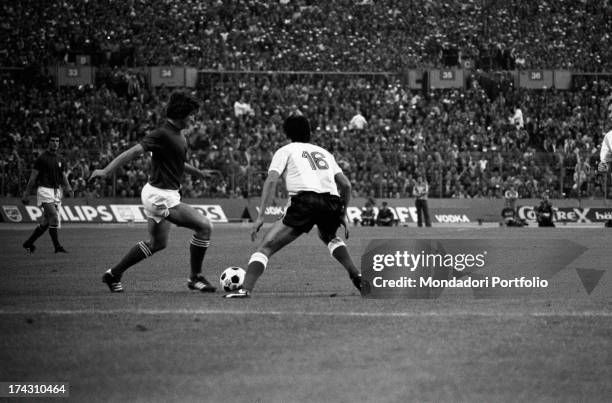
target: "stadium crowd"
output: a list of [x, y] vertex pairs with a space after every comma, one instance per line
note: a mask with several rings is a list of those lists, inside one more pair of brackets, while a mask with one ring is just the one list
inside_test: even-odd
[[[273, 150], [286, 140], [281, 130], [282, 118], [292, 113], [303, 113], [312, 121], [315, 141], [334, 152], [353, 183], [355, 195], [369, 197], [410, 197], [417, 174], [424, 174], [429, 181], [431, 197], [501, 197], [505, 189], [514, 184], [521, 197], [536, 197], [546, 189], [553, 197], [576, 196], [581, 187], [591, 195], [602, 195], [600, 177], [587, 171], [598, 156], [598, 146], [609, 110], [611, 87], [607, 81], [596, 81], [576, 91], [538, 91], [518, 89], [509, 84], [503, 90], [492, 88], [489, 80], [473, 75], [467, 89], [441, 90], [424, 93], [407, 90], [399, 76], [251, 74], [209, 74], [196, 92], [203, 105], [187, 132], [191, 149], [191, 163], [198, 167], [218, 170], [220, 174], [203, 183], [186, 178], [182, 193], [187, 197], [213, 196], [236, 197], [258, 193]], [[91, 170], [104, 165], [128, 145], [137, 141], [160, 120], [169, 89], [150, 90], [147, 86], [130, 83], [138, 74], [109, 74], [98, 86], [55, 88], [48, 78], [34, 85], [4, 79], [1, 92], [7, 95], [0, 104], [0, 115], [7, 134], [0, 141], [5, 194], [18, 195], [37, 150], [44, 148], [45, 133], [60, 133], [74, 190], [81, 196], [136, 196], [146, 179], [146, 159], [137, 161], [119, 173], [116, 182], [109, 181], [108, 186], [87, 184], [86, 180]], [[585, 173], [574, 190], [576, 166], [584, 167]]]
[[[411, 195], [417, 174], [426, 175], [432, 197], [501, 197], [505, 189], [514, 184], [521, 197], [536, 197], [546, 189], [553, 197], [602, 195], [601, 177], [590, 172], [609, 111], [611, 83], [589, 77], [569, 91], [539, 91], [516, 89], [509, 78], [489, 72], [519, 68], [566, 68], [575, 71], [608, 71], [612, 68], [611, 1], [554, 1], [374, 1], [370, 0], [326, 2], [302, 0], [186, 1], [51, 1], [38, 8], [26, 0], [1, 3], [4, 18], [0, 28], [5, 45], [0, 51], [0, 66], [23, 67], [29, 72], [24, 80], [5, 68], [1, 79], [0, 120], [5, 134], [0, 138], [1, 193], [11, 196], [20, 195], [32, 162], [44, 145], [46, 133], [60, 134], [76, 196], [137, 196], [146, 178], [147, 159], [128, 164], [111, 182], [87, 184], [87, 176], [160, 122], [169, 88], [150, 89], [137, 66], [175, 64], [212, 70], [203, 74], [197, 90], [203, 106], [188, 130], [192, 165], [220, 172], [208, 181], [185, 180], [182, 191], [185, 197], [236, 197], [258, 194], [273, 150], [286, 139], [280, 129], [283, 118], [294, 112], [310, 117], [317, 142], [334, 152], [353, 182], [355, 195], [367, 197], [399, 197]], [[476, 67], [464, 90], [409, 91], [400, 72], [413, 67], [454, 66], [467, 61]], [[97, 68], [95, 86], [58, 88], [41, 72], [43, 66], [72, 61], [78, 54], [90, 55]], [[277, 71], [273, 73], [222, 73], [227, 70]], [[316, 70], [338, 74], [315, 74]], [[291, 74], [305, 69], [312, 73]], [[392, 72], [378, 75], [367, 72]]]
[[396, 71], [406, 68], [455, 65], [466, 59], [484, 69], [551, 68], [596, 72], [608, 69], [612, 54], [612, 5], [610, 1], [564, 0], [529, 1], [517, 0], [422, 0], [410, 1], [388, 0], [351, 0], [327, 1], [303, 0], [166, 0], [162, 1], [128, 0], [76, 1], [52, 0], [36, 5], [30, 0], [16, 0], [0, 3], [3, 17], [0, 30], [4, 45], [0, 53], [0, 66], [47, 65], [59, 60], [72, 60], [79, 54], [93, 55], [94, 65], [138, 66], [171, 64], [188, 65], [203, 69], [246, 70], [373, 71]]

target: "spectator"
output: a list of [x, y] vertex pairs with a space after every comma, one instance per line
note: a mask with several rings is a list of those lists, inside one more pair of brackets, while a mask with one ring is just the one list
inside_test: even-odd
[[368, 200], [365, 205], [361, 210], [361, 225], [364, 226], [374, 226], [375, 222], [375, 213], [373, 203], [371, 200]]
[[357, 112], [351, 119], [349, 123], [349, 129], [356, 130], [364, 130], [367, 124], [367, 121], [363, 115], [358, 111]]
[[[202, 168], [218, 170], [222, 174], [209, 181], [190, 184], [194, 195], [228, 197], [257, 192], [261, 184], [258, 172], [265, 170], [271, 156], [268, 151], [283, 141], [278, 129], [283, 116], [298, 108], [312, 118], [314, 133], [324, 145], [339, 155], [339, 162], [352, 177], [354, 195], [364, 197], [411, 197], [416, 174], [424, 172], [431, 179], [429, 197], [501, 197], [501, 191], [512, 185], [521, 197], [535, 197], [547, 190], [555, 197], [571, 194], [577, 150], [585, 164], [595, 161], [607, 112], [605, 101], [610, 92], [610, 84], [603, 80], [576, 83], [581, 87], [568, 91], [533, 91], [505, 88], [490, 100], [478, 83], [464, 90], [437, 90], [422, 98], [403, 86], [395, 76], [261, 75], [227, 75], [209, 74], [206, 79], [207, 84], [198, 89], [198, 98], [205, 100], [188, 132], [188, 140], [193, 150], [190, 161]], [[0, 137], [0, 149], [4, 170], [3, 194], [20, 195], [28, 172], [23, 172], [37, 154], [36, 139], [51, 131], [63, 133], [62, 142], [67, 148], [69, 179], [77, 194], [86, 192], [79, 180], [82, 172], [107, 163], [109, 157], [120, 148], [138, 140], [157, 123], [165, 105], [160, 100], [169, 90], [141, 87], [139, 96], [128, 96], [119, 70], [109, 70], [95, 87], [57, 88], [45, 77], [28, 78], [29, 83], [17, 78], [0, 81], [0, 88], [5, 96], [0, 103], [0, 118], [8, 136]], [[147, 158], [133, 162], [118, 172], [114, 190], [110, 183], [99, 191], [101, 196], [134, 192], [145, 182]], [[530, 111], [521, 131], [507, 121], [506, 99]], [[582, 183], [583, 195], [603, 195], [602, 176], [588, 175]], [[345, 123], [354, 115], [356, 103], [370, 120], [364, 130], [350, 130]], [[255, 115], [234, 116], [233, 102], [243, 95], [251, 106]], [[357, 142], [365, 146], [355, 150]]]
[[381, 207], [378, 212], [376, 219], [376, 224], [379, 226], [390, 226], [394, 225], [395, 221], [394, 215], [392, 211], [388, 206], [388, 203], [384, 200]]
[[413, 191], [413, 194], [416, 199], [415, 204], [417, 212], [417, 223], [418, 227], [422, 227], [424, 222], [426, 227], [431, 227], [431, 223], [429, 213], [428, 204], [428, 200], [429, 186], [427, 182], [423, 176], [419, 175], [417, 178], [416, 184]]
[[536, 218], [538, 223], [538, 227], [555, 227], [554, 220], [555, 220], [553, 207], [550, 201], [548, 193], [544, 192], [542, 196], [542, 199], [539, 205], [535, 208]]
[[3, 23], [0, 27], [5, 46], [0, 55], [0, 65], [7, 66], [45, 65], [60, 61], [73, 62], [79, 54], [91, 55], [95, 65], [132, 66], [180, 64], [205, 69], [245, 70], [374, 71], [398, 71], [404, 68], [456, 65], [460, 60], [474, 62], [478, 68], [493, 70], [512, 70], [518, 65], [525, 69], [561, 68], [586, 71], [608, 71], [612, 58], [610, 8], [609, 1], [594, 2], [566, 0], [525, 4], [519, 0], [493, 2], [484, 7], [477, 1], [422, 2], [416, 5], [411, 2], [385, 2], [344, 0], [332, 2], [311, 2], [283, 1], [273, 6], [267, 1], [232, 2], [223, 0], [208, 4], [193, 0], [153, 2], [119, 2], [106, 0], [95, 2], [63, 2], [51, 0], [47, 7], [34, 7], [29, 1], [2, 2]]
[[511, 124], [513, 125], [518, 129], [523, 129], [524, 127], [524, 122], [523, 113], [521, 109], [519, 107], [515, 107], [513, 116], [510, 119]]
[[501, 212], [502, 222], [501, 220], [500, 225], [504, 225], [510, 227], [522, 227], [527, 225], [525, 221], [520, 219], [516, 210], [515, 204], [516, 198], [510, 197], [505, 199], [505, 205]]

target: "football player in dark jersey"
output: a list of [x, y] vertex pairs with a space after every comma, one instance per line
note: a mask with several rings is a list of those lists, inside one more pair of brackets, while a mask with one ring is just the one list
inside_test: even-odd
[[36, 160], [33, 168], [22, 199], [24, 204], [29, 204], [28, 198], [35, 186], [36, 188], [37, 200], [37, 205], [43, 209], [43, 216], [41, 221], [32, 234], [22, 245], [28, 252], [32, 253], [36, 250], [35, 241], [48, 229], [55, 249], [55, 253], [68, 253], [59, 242], [58, 237], [58, 230], [60, 226], [60, 218], [58, 210], [60, 206], [64, 190], [69, 193], [71, 197], [74, 195], [66, 175], [65, 170], [66, 166], [64, 161], [58, 153], [60, 140], [58, 135], [50, 135], [47, 150], [39, 156]]
[[131, 248], [118, 264], [104, 273], [102, 280], [107, 284], [111, 292], [123, 292], [121, 281], [123, 273], [132, 266], [166, 247], [171, 224], [192, 229], [194, 233], [190, 242], [190, 259], [191, 273], [187, 284], [189, 289], [205, 292], [213, 292], [217, 289], [202, 275], [202, 264], [206, 251], [209, 246], [212, 227], [210, 220], [191, 206], [181, 202], [179, 191], [181, 178], [184, 172], [204, 178], [209, 176], [210, 171], [202, 171], [187, 163], [187, 140], [181, 132], [187, 125], [189, 116], [199, 108], [199, 103], [187, 93], [177, 91], [171, 94], [166, 110], [166, 121], [157, 129], [147, 134], [139, 144], [135, 145], [118, 156], [105, 167], [92, 172], [90, 179], [108, 176], [123, 164], [148, 152], [152, 153], [151, 165], [148, 183], [142, 188], [141, 197], [148, 220], [148, 231], [151, 238], [147, 241], [141, 241]]

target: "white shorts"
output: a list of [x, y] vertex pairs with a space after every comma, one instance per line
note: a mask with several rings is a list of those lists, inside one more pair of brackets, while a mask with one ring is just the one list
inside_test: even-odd
[[51, 203], [55, 204], [58, 208], [61, 203], [62, 191], [58, 188], [50, 188], [41, 186], [37, 188], [37, 206], [41, 206], [47, 203]]
[[181, 203], [178, 190], [161, 189], [153, 186], [148, 183], [143, 188], [141, 194], [141, 199], [144, 206], [146, 216], [154, 220], [158, 223], [160, 222], [169, 215], [169, 209], [174, 207]]

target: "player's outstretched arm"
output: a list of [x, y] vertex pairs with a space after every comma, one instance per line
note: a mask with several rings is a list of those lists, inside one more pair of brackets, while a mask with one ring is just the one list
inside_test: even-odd
[[185, 171], [187, 174], [197, 176], [204, 179], [206, 178], [210, 178], [212, 176], [213, 170], [205, 169], [201, 170], [188, 163], [184, 164]]
[[345, 210], [344, 214], [342, 218], [342, 224], [345, 229], [345, 239], [349, 239], [349, 232], [348, 219], [346, 213], [346, 209], [350, 201], [352, 188], [349, 180], [342, 172], [335, 174], [334, 178]]
[[253, 224], [251, 232], [251, 238], [254, 242], [257, 234], [261, 228], [264, 222], [265, 211], [270, 201], [273, 197], [275, 192], [277, 183], [280, 175], [276, 170], [270, 170], [268, 175], [263, 185], [261, 197], [260, 206], [257, 218]]
[[140, 156], [145, 152], [141, 144], [137, 144], [122, 153], [110, 162], [105, 168], [101, 169], [97, 169], [93, 171], [89, 179], [91, 180], [97, 177], [105, 177], [112, 173], [119, 167], [127, 162]]

